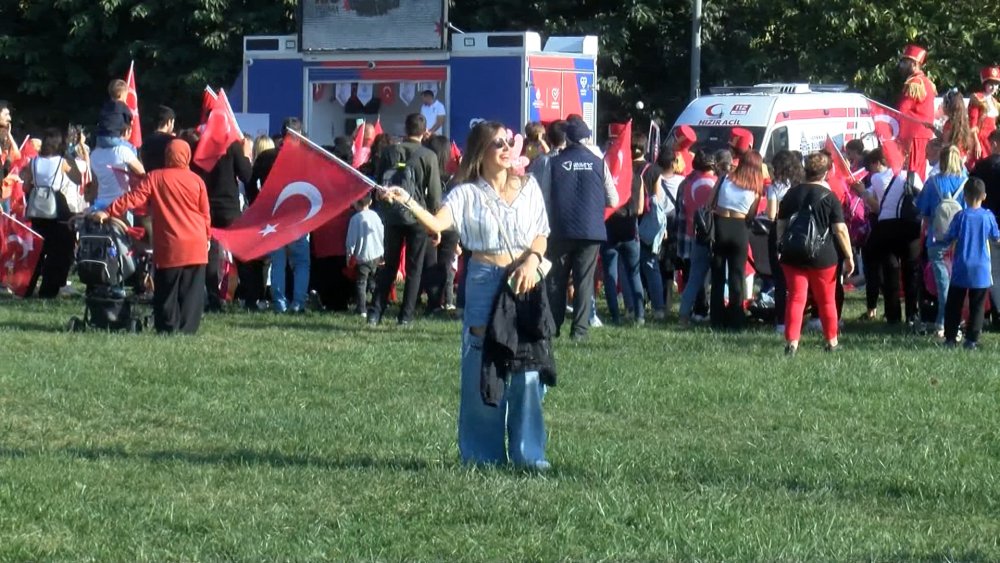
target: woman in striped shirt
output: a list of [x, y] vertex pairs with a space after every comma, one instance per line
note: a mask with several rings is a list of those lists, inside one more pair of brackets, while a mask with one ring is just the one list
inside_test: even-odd
[[545, 457], [546, 437], [542, 409], [544, 390], [537, 371], [513, 373], [500, 409], [484, 405], [480, 392], [483, 338], [496, 296], [506, 281], [518, 293], [530, 292], [541, 279], [538, 270], [547, 247], [549, 224], [541, 191], [534, 178], [517, 176], [511, 167], [516, 156], [506, 128], [498, 122], [485, 122], [476, 126], [470, 134], [466, 152], [456, 179], [458, 183], [449, 193], [439, 211], [433, 215], [422, 207], [403, 189], [394, 186], [383, 193], [384, 199], [406, 206], [424, 226], [436, 233], [452, 228], [458, 232], [464, 248], [471, 253], [467, 274], [461, 368], [461, 395], [458, 426], [458, 439], [461, 458], [465, 463], [505, 463], [508, 459], [508, 449], [505, 445], [505, 430], [509, 431], [509, 454], [514, 464], [544, 470], [550, 466]]

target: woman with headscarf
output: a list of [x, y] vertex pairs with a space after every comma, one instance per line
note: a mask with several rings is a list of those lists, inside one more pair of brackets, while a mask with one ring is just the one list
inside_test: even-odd
[[152, 214], [154, 279], [153, 307], [155, 328], [158, 333], [196, 333], [199, 328], [206, 298], [205, 281], [211, 222], [207, 190], [201, 177], [190, 170], [191, 152], [189, 144], [176, 138], [166, 146], [166, 168], [150, 172], [135, 189], [111, 202], [105, 211], [99, 211], [93, 216], [102, 221], [111, 216], [120, 217], [131, 209], [149, 202]]

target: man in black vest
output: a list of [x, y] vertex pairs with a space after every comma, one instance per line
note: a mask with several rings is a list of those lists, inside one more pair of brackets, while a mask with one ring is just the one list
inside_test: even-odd
[[549, 280], [550, 302], [558, 333], [565, 319], [568, 281], [572, 272], [574, 290], [571, 338], [575, 340], [585, 340], [588, 331], [594, 292], [594, 279], [598, 253], [602, 242], [606, 241], [604, 218], [604, 208], [617, 206], [618, 195], [606, 163], [581, 143], [592, 135], [588, 127], [582, 119], [570, 119], [566, 126], [567, 147], [550, 159], [551, 183], [549, 198], [549, 210], [551, 233], [549, 239], [548, 256], [553, 265]]

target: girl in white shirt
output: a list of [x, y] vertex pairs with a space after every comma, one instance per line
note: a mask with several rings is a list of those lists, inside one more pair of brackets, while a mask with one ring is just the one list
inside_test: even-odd
[[[496, 408], [484, 405], [480, 390], [483, 336], [497, 295], [505, 282], [518, 294], [529, 292], [542, 280], [538, 270], [547, 247], [549, 225], [541, 190], [533, 178], [516, 176], [511, 167], [514, 156], [505, 126], [495, 122], [484, 122], [472, 129], [458, 177], [460, 183], [450, 191], [439, 211], [433, 216], [399, 187], [388, 188], [383, 197], [397, 204], [405, 205], [424, 226], [437, 233], [453, 228], [458, 232], [464, 248], [471, 252], [466, 281], [461, 370], [461, 395], [458, 425], [458, 439], [461, 458], [466, 463], [504, 464], [509, 458], [517, 465], [542, 470], [549, 468], [545, 455], [546, 436], [542, 408], [545, 387], [537, 370], [511, 374], [503, 402]], [[504, 441], [507, 428], [509, 432], [509, 449]]]

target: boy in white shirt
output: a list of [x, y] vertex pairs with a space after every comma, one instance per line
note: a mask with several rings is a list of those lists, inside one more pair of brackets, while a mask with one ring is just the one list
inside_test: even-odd
[[365, 318], [367, 308], [368, 292], [369, 288], [374, 288], [376, 271], [383, 260], [384, 252], [384, 226], [378, 215], [370, 209], [372, 201], [372, 195], [368, 194], [354, 204], [357, 213], [350, 220], [347, 233], [346, 247], [349, 266], [355, 266], [357, 271], [356, 288], [356, 312]]

